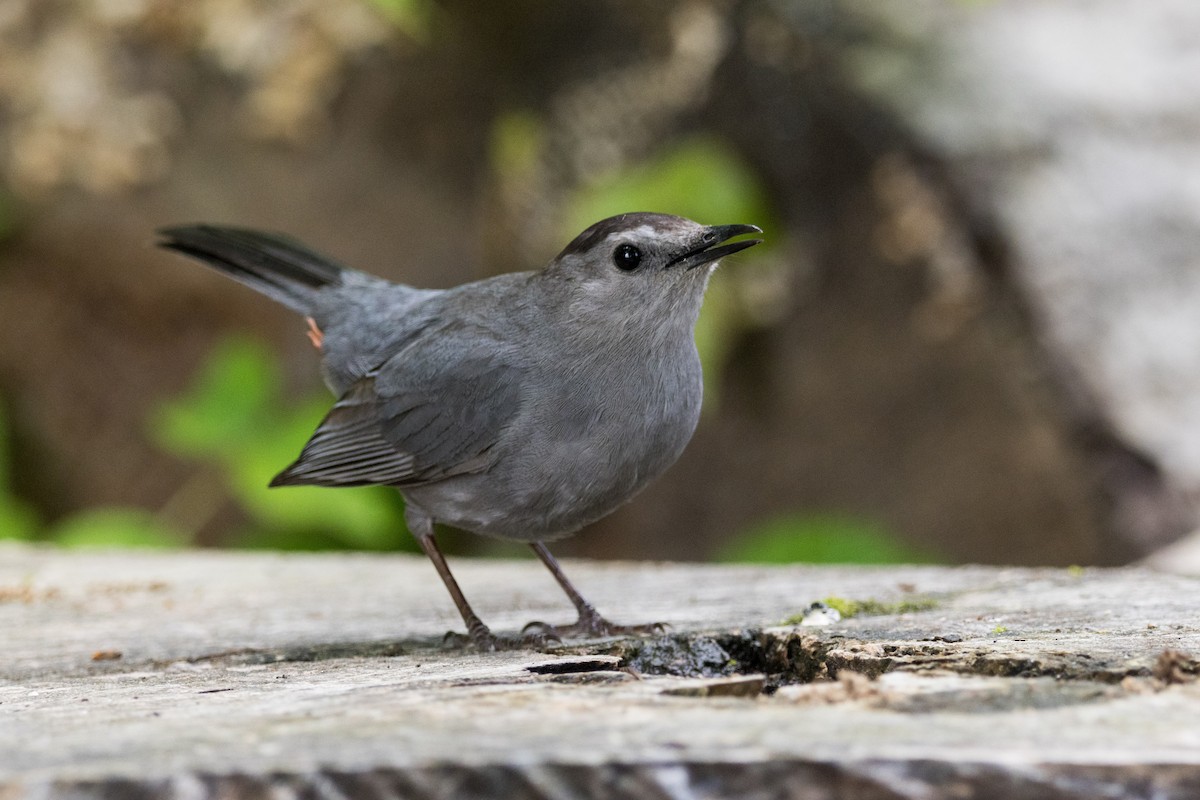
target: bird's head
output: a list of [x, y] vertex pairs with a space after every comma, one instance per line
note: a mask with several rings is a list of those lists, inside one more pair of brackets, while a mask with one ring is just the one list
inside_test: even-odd
[[728, 240], [744, 235], [763, 232], [757, 226], [744, 224], [706, 226], [681, 217], [656, 213], [638, 212], [624, 214], [599, 221], [576, 236], [551, 263], [545, 272], [570, 285], [570, 303], [580, 314], [592, 311], [629, 317], [680, 316], [682, 321], [693, 326], [707, 282], [719, 259], [760, 243], [761, 239]]

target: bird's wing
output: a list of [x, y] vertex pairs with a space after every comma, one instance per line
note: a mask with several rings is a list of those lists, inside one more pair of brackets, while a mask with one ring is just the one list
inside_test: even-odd
[[520, 403], [521, 371], [494, 350], [484, 347], [448, 347], [440, 346], [417, 348], [397, 355], [356, 382], [334, 405], [294, 463], [273, 480], [271, 486], [294, 485], [353, 486], [360, 485], [413, 485], [486, 469], [490, 461], [489, 454], [507, 424], [516, 416]]

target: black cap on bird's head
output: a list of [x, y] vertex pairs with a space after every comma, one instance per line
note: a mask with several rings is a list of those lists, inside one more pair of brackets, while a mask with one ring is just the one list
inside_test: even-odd
[[748, 239], [725, 244], [730, 239], [747, 234], [763, 232], [757, 226], [744, 224], [705, 226], [682, 217], [648, 212], [636, 212], [610, 217], [591, 225], [567, 245], [554, 262], [565, 264], [585, 262], [594, 269], [630, 274], [638, 272], [668, 270], [690, 271], [760, 243], [762, 239]]

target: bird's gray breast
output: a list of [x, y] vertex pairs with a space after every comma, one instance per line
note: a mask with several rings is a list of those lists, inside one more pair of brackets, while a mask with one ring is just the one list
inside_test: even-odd
[[439, 521], [479, 533], [521, 540], [545, 540], [567, 535], [607, 514], [631, 498], [678, 459], [698, 423], [702, 396], [701, 369], [693, 342], [688, 336], [673, 353], [626, 347], [558, 355], [528, 366], [521, 410], [497, 445], [494, 464], [485, 472], [405, 492]]
[[544, 404], [530, 420], [530, 435], [541, 458], [528, 466], [532, 485], [544, 487], [531, 493], [535, 502], [544, 506], [551, 517], [575, 517], [579, 526], [614, 509], [659, 475], [678, 458], [692, 434], [699, 416], [701, 387], [699, 369], [690, 369], [691, 353], [685, 353], [685, 364], [674, 358], [668, 368], [650, 353], [638, 363], [628, 363], [638, 355], [627, 354], [625, 363], [611, 364], [602, 369], [584, 370], [563, 384], [557, 398]]

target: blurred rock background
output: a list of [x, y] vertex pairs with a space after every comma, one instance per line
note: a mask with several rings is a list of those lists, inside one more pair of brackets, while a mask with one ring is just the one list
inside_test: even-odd
[[[1200, 8], [1183, 0], [1134, 5], [1111, 0], [874, 3], [705, 0], [466, 3], [461, 0], [0, 0], [0, 536], [64, 542], [389, 549], [410, 547], [393, 491], [265, 490], [266, 481], [297, 453], [327, 404], [301, 320], [237, 285], [152, 248], [155, 227], [199, 220], [286, 231], [347, 264], [420, 286], [438, 287], [544, 263], [584, 225], [621, 210], [661, 210], [712, 222], [757, 222], [770, 245], [728, 263], [715, 280], [698, 335], [709, 378], [705, 417], [681, 463], [630, 505], [557, 549], [565, 555], [633, 558], [1118, 564], [1150, 554], [1194, 528], [1200, 464], [1200, 35]], [[505, 545], [450, 534], [451, 551], [506, 554]]]

